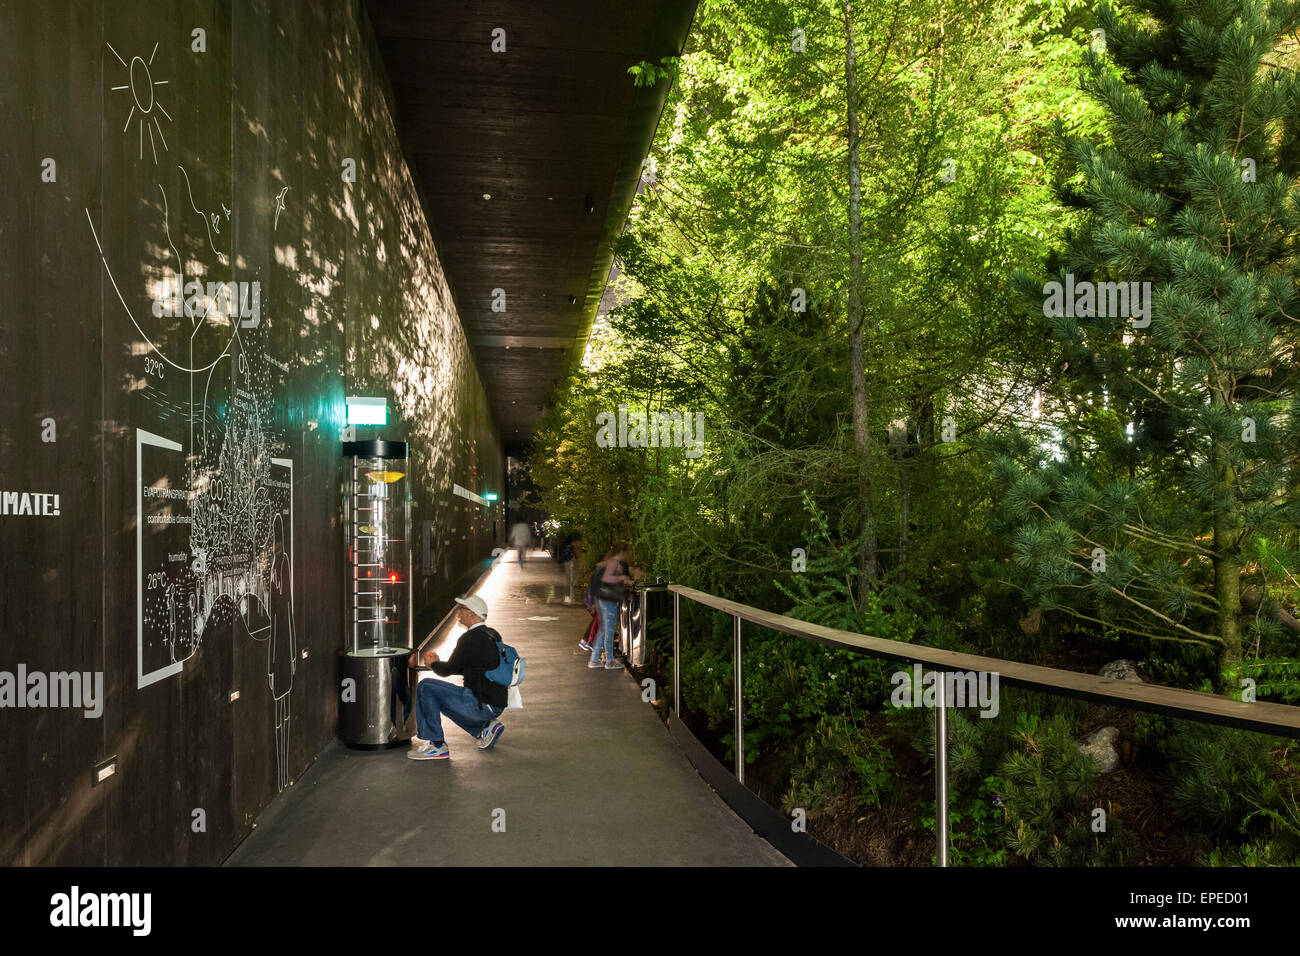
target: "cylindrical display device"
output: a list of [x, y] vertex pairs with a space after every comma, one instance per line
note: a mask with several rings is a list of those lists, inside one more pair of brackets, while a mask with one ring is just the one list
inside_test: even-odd
[[339, 716], [339, 738], [349, 746], [368, 748], [404, 744], [414, 735], [416, 672], [407, 662], [413, 651], [410, 525], [407, 443], [376, 440], [343, 443], [343, 453], [349, 462], [343, 507], [347, 552], [345, 591], [348, 600], [345, 646], [340, 653], [341, 694]]

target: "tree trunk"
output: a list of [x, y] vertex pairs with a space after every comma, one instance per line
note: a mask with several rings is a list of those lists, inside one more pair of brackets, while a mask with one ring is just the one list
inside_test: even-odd
[[[1220, 656], [1220, 672], [1225, 675], [1233, 672], [1240, 661], [1242, 653], [1240, 619], [1242, 603], [1240, 576], [1240, 558], [1237, 529], [1233, 520], [1233, 508], [1227, 511], [1216, 508], [1213, 519], [1213, 564], [1215, 597], [1218, 604], [1218, 632], [1224, 643]], [[1236, 476], [1227, 452], [1218, 439], [1212, 439], [1210, 451], [1211, 462], [1217, 490], [1226, 490], [1230, 498], [1234, 497]], [[1232, 407], [1226, 389], [1216, 388], [1213, 394], [1214, 402], [1226, 408]]]
[[901, 585], [909, 580], [907, 564], [909, 558], [911, 497], [914, 489], [919, 489], [923, 500], [934, 490], [936, 467], [935, 447], [937, 436], [933, 395], [916, 390], [908, 398], [909, 417], [916, 423], [916, 446], [908, 445], [907, 454], [900, 464], [900, 498], [899, 555], [896, 579]]
[[896, 579], [899, 584], [905, 584], [907, 580], [907, 569], [909, 538], [909, 513], [912, 460], [906, 453], [911, 449], [904, 447], [904, 456], [899, 462], [900, 500], [899, 509], [899, 540]]
[[1215, 595], [1218, 602], [1218, 628], [1224, 644], [1221, 656], [1221, 670], [1225, 673], [1233, 671], [1240, 660], [1242, 651], [1240, 625], [1241, 598], [1239, 557], [1235, 554], [1236, 536], [1225, 515], [1216, 515], [1214, 521], [1214, 562]]
[[863, 297], [862, 227], [856, 60], [851, 4], [845, 0], [843, 9], [846, 43], [845, 71], [847, 98], [849, 204], [849, 269], [847, 318], [849, 337], [853, 432], [860, 514], [857, 565], [859, 571], [855, 594], [858, 605], [863, 605], [877, 578], [877, 537], [870, 469], [872, 454], [863, 347], [865, 312]]

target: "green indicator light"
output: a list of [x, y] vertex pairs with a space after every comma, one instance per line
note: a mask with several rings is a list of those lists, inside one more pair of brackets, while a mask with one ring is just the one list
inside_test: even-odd
[[376, 398], [349, 396], [345, 398], [347, 412], [346, 419], [348, 425], [378, 425], [382, 426], [387, 424], [387, 398]]

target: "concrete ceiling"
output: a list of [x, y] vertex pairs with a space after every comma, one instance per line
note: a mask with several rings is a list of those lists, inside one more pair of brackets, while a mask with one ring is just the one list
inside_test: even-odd
[[[611, 264], [610, 243], [623, 227], [667, 92], [667, 83], [637, 88], [627, 67], [681, 53], [697, 0], [367, 0], [367, 7], [389, 75], [405, 153], [423, 191], [433, 232], [507, 452], [517, 454], [533, 433], [552, 390], [570, 365], [580, 360]], [[492, 52], [493, 30], [504, 29], [506, 52]], [[493, 289], [504, 289], [506, 312], [493, 311]]]

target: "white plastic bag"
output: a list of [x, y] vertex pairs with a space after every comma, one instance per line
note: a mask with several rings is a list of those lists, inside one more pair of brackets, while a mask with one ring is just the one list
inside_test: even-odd
[[508, 698], [507, 709], [519, 709], [523, 706], [520, 692], [517, 685], [509, 686], [508, 693]]

